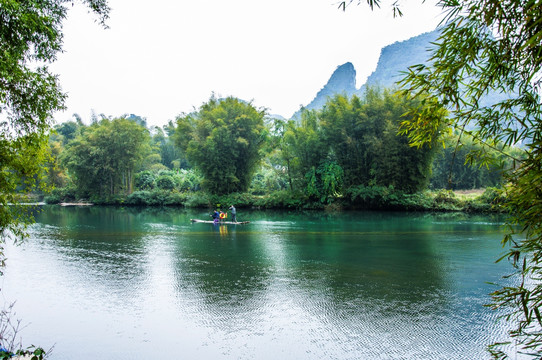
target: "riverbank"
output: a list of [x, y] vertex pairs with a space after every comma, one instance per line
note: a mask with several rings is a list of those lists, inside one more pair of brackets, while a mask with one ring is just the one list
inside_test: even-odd
[[129, 206], [180, 206], [188, 208], [226, 208], [233, 203], [239, 208], [303, 210], [380, 210], [403, 211], [429, 211], [436, 212], [451, 211], [474, 212], [501, 212], [500, 206], [505, 200], [500, 190], [495, 188], [454, 191], [448, 190], [426, 191], [410, 194], [395, 190], [391, 187], [369, 186], [360, 186], [346, 189], [342, 195], [325, 199], [314, 199], [300, 192], [282, 190], [263, 195], [248, 193], [236, 193], [220, 196], [207, 193], [202, 191], [192, 192], [182, 192], [159, 190], [144, 190], [136, 191], [128, 195], [119, 195], [102, 198], [95, 198], [83, 200], [63, 197], [54, 191], [51, 195], [44, 197], [44, 201], [48, 204], [59, 204], [63, 206], [88, 206], [93, 204], [100, 205]]
[[93, 203], [85, 202], [62, 202], [58, 204], [61, 206], [90, 206], [94, 205]]

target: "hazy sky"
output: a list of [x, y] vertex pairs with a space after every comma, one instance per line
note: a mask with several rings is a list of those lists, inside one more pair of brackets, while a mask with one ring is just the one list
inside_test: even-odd
[[91, 111], [113, 117], [131, 113], [147, 118], [149, 124], [161, 126], [181, 113], [190, 112], [208, 100], [213, 92], [218, 96], [233, 96], [253, 102], [254, 106], [267, 108], [270, 113], [289, 117], [303, 105], [308, 104], [327, 81], [334, 70], [344, 62], [352, 62], [356, 68], [358, 88], [375, 68], [382, 47], [435, 29], [439, 21], [439, 9], [430, 1], [403, 1], [404, 18], [394, 18], [388, 0], [381, 9], [371, 12], [364, 0], [360, 6], [350, 6], [345, 13], [338, 9], [335, 0], [153, 0], [108, 0], [112, 9], [106, 30], [95, 22], [95, 17], [79, 4], [73, 7], [65, 24], [64, 51], [50, 68], [59, 75], [63, 91], [68, 93], [67, 110], [54, 116], [58, 122], [70, 119], [73, 113], [77, 113], [88, 123]]

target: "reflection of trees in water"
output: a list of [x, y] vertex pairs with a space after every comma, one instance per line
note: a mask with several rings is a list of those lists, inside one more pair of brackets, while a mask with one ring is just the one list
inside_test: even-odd
[[284, 234], [285, 251], [289, 268], [289, 273], [304, 294], [318, 302], [313, 310], [317, 312], [322, 308], [322, 314], [329, 313], [331, 318], [341, 318], [348, 314], [356, 314], [363, 317], [363, 312], [379, 312], [393, 314], [411, 313], [413, 317], [438, 312], [449, 300], [450, 289], [442, 258], [436, 246], [435, 233], [453, 231], [453, 226], [448, 227], [436, 224], [432, 216], [361, 212], [344, 214], [342, 218], [333, 218], [307, 229], [306, 233], [288, 233]]
[[[144, 287], [144, 283], [147, 277], [145, 262], [145, 233], [140, 230], [139, 221], [134, 214], [114, 208], [100, 207], [69, 207], [47, 206], [35, 217], [40, 227], [35, 227], [31, 236], [39, 239], [60, 259], [61, 265], [69, 268], [64, 272], [74, 283], [85, 282], [85, 288], [92, 288], [94, 293], [101, 292], [101, 296], [108, 297], [114, 296], [116, 291], [121, 292], [135, 292]], [[132, 298], [128, 296], [122, 296], [122, 300]]]
[[[376, 302], [382, 302], [377, 311], [388, 311], [400, 303], [418, 307], [419, 312], [428, 304], [435, 306], [445, 301], [446, 286], [442, 278], [442, 272], [431, 248], [431, 243], [423, 233], [432, 229], [413, 229], [418, 232], [415, 239], [392, 234], [405, 230], [405, 221], [395, 219], [387, 214], [364, 215], [353, 214], [297, 213], [291, 216], [282, 212], [251, 212], [246, 214], [254, 225], [229, 227], [199, 224], [197, 233], [184, 234], [182, 240], [177, 242], [176, 281], [181, 296], [196, 296], [202, 307], [214, 321], [224, 321], [224, 325], [242, 318], [264, 306], [269, 292], [277, 287], [277, 277], [288, 288], [277, 288], [281, 291], [291, 292], [292, 298], [287, 300], [299, 301], [303, 307], [308, 309], [314, 301], [312, 311], [327, 313], [332, 317], [339, 319], [344, 317], [344, 313], [358, 312], [361, 305], [368, 309]], [[271, 242], [276, 242], [279, 250], [274, 253], [268, 249]], [[428, 295], [427, 287], [435, 290]]]
[[192, 232], [184, 234], [181, 240], [176, 242], [177, 247], [176, 251], [177, 255], [174, 260], [176, 291], [182, 299], [190, 298], [202, 316], [205, 311], [204, 321], [220, 328], [245, 327], [258, 323], [258, 312], [266, 295], [270, 275], [273, 270], [273, 259], [268, 257], [261, 242], [261, 238], [255, 236], [240, 225], [228, 225], [196, 224]]
[[[488, 232], [488, 218], [456, 217], [425, 215], [355, 213], [356, 221], [350, 219], [341, 223], [324, 223], [305, 232], [285, 233], [282, 239], [288, 266], [288, 275], [293, 281], [292, 291], [296, 294], [291, 296], [293, 304], [344, 336], [357, 336], [361, 340], [379, 334], [393, 332], [394, 342], [382, 341], [380, 351], [385, 348], [394, 349], [403, 346], [414, 350], [429, 337], [442, 343], [433, 345], [432, 350], [452, 351], [454, 345], [475, 349], [479, 344], [481, 339], [474, 336], [491, 336], [487, 330], [487, 324], [495, 317], [483, 308], [483, 297], [490, 290], [466, 289], [456, 281], [478, 284], [487, 281], [487, 265], [492, 263], [491, 255], [486, 253], [482, 273], [470, 274], [464, 269], [454, 269], [450, 263], [470, 263], [463, 258], [478, 252], [479, 237]], [[475, 241], [464, 240], [466, 234], [476, 237]], [[324, 232], [325, 227], [342, 230]], [[457, 279], [456, 274], [471, 278]], [[448, 241], [455, 236], [459, 241]], [[472, 313], [479, 314], [473, 318]]]
[[[179, 255], [176, 259], [176, 280], [180, 289], [191, 288], [198, 293], [210, 313], [220, 316], [227, 312], [235, 313], [260, 301], [269, 284], [285, 274], [291, 290], [304, 292], [304, 296], [318, 300], [329, 311], [354, 311], [361, 306], [371, 311], [396, 312], [430, 313], [447, 303], [451, 292], [444, 261], [435, 242], [435, 234], [445, 234], [456, 231], [469, 231], [478, 225], [468, 216], [444, 216], [440, 224], [433, 215], [414, 215], [361, 212], [347, 213], [244, 211], [244, 216], [253, 222], [248, 226], [218, 226], [203, 224], [197, 225], [199, 232], [187, 234], [177, 244]], [[280, 242], [280, 254], [271, 254], [265, 244], [270, 241]], [[277, 265], [277, 255], [286, 259], [281, 265]], [[481, 228], [487, 229], [482, 223]]]
[[[373, 311], [388, 311], [398, 304], [409, 307], [416, 307], [418, 312], [427, 303], [437, 306], [438, 302], [444, 301], [447, 290], [439, 260], [432, 251], [430, 237], [416, 233], [415, 238], [391, 233], [357, 233], [348, 234], [307, 234], [303, 240], [290, 239], [287, 253], [291, 276], [299, 280], [298, 284], [309, 293], [315, 289], [326, 289], [327, 300], [342, 307], [361, 307], [369, 309], [375, 304]], [[331, 311], [338, 308], [331, 303], [328, 307]], [[430, 293], [426, 289], [433, 289]]]
[[187, 225], [191, 216], [194, 216], [194, 212], [183, 208], [173, 207], [126, 207], [88, 206], [83, 206], [63, 207], [55, 205], [51, 206], [45, 206], [35, 213], [38, 222], [45, 223], [49, 223], [64, 227], [69, 227], [74, 228], [87, 225], [94, 226], [98, 225], [103, 228], [113, 228], [117, 231], [121, 230], [125, 230], [129, 231], [141, 226], [146, 223], [155, 223], [179, 225]]

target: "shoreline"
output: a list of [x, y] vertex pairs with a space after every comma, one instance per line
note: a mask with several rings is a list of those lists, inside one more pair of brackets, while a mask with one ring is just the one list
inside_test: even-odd
[[[73, 202], [75, 203], [69, 202], [62, 202], [58, 204], [58, 205], [66, 207], [67, 206], [91, 206], [95, 205], [93, 203], [85, 202]], [[50, 205], [45, 203], [44, 203], [46, 205]]]

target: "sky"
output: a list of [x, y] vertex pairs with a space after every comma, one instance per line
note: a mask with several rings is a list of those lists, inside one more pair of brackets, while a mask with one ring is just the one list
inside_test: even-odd
[[145, 117], [149, 125], [162, 126], [179, 115], [196, 110], [214, 94], [218, 97], [232, 96], [249, 101], [255, 106], [288, 118], [303, 105], [307, 105], [324, 85], [337, 67], [347, 62], [352, 62], [357, 72], [357, 87], [361, 86], [376, 67], [381, 49], [385, 46], [435, 29], [441, 18], [439, 9], [430, 1], [415, 0], [401, 2], [402, 18], [393, 18], [391, 1], [383, 0], [381, 9], [370, 10], [365, 1], [356, 7], [356, 2], [342, 11], [335, 0], [153, 0], [108, 0], [111, 10], [106, 29], [96, 22], [96, 16], [81, 4], [72, 5], [64, 26], [64, 50], [50, 67], [59, 77], [62, 90], [68, 94], [67, 110], [55, 114], [56, 122], [68, 121], [75, 112], [88, 124], [92, 113], [115, 117], [130, 113]]

